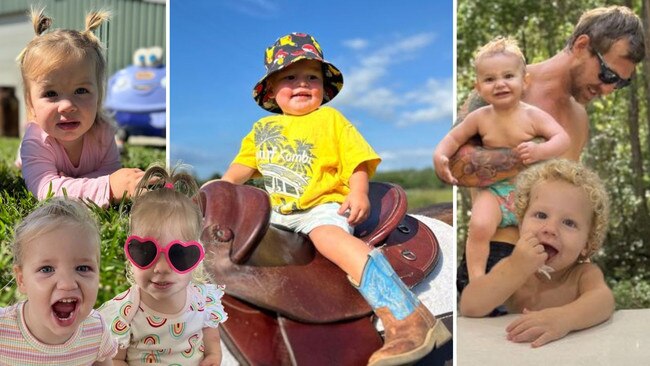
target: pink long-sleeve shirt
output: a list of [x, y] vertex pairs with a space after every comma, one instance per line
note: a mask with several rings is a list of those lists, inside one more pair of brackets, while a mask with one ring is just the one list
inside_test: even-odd
[[46, 133], [35, 123], [29, 123], [22, 141], [20, 151], [20, 157], [22, 161], [22, 173], [28, 189], [41, 200], [46, 197], [51, 183], [53, 192], [57, 196], [63, 196], [63, 188], [67, 193], [68, 197], [88, 198], [104, 208], [108, 205], [110, 200], [110, 190], [109, 175], [121, 168], [119, 152], [114, 139], [113, 128], [105, 123], [93, 126], [84, 136], [81, 158], [77, 167], [72, 164], [63, 146], [57, 140]]

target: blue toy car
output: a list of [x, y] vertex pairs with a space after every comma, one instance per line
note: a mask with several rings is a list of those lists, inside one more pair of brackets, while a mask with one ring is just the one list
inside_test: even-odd
[[105, 106], [106, 110], [112, 114], [118, 125], [118, 138], [124, 142], [132, 135], [140, 135], [166, 137], [166, 69], [162, 62], [162, 48], [156, 47], [138, 49], [134, 54], [133, 64], [117, 72], [109, 78]]

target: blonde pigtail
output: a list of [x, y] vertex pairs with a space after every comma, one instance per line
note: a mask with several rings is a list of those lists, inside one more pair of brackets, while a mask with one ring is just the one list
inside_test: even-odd
[[94, 42], [100, 45], [100, 41], [94, 33], [95, 30], [100, 27], [103, 23], [109, 21], [111, 14], [111, 12], [107, 10], [99, 10], [97, 11], [93, 11], [87, 14], [85, 21], [85, 26], [84, 35]]
[[[39, 37], [41, 35], [50, 28], [53, 20], [44, 14], [44, 8], [40, 8], [32, 7], [29, 13], [29, 18], [31, 19], [34, 29], [35, 37]], [[26, 46], [19, 54], [16, 59], [21, 65], [27, 50]]]
[[176, 167], [173, 174], [173, 183], [175, 190], [191, 198], [195, 196], [198, 192], [199, 188], [194, 177], [187, 173], [183, 172], [178, 172]]
[[135, 190], [135, 198], [153, 190], [164, 189], [170, 189], [191, 198], [197, 194], [199, 188], [193, 176], [187, 173], [180, 171], [180, 165], [169, 171], [161, 165], [154, 164], [147, 168], [144, 175], [141, 179]]
[[31, 8], [30, 15], [36, 36], [39, 36], [51, 27], [52, 19], [48, 17], [44, 14], [44, 8]]

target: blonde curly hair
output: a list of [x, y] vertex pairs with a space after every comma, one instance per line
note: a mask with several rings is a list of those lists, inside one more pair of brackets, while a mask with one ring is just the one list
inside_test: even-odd
[[474, 67], [483, 59], [491, 57], [499, 54], [512, 55], [518, 58], [521, 62], [521, 69], [525, 74], [526, 66], [526, 62], [525, 57], [514, 38], [498, 36], [478, 49], [475, 53], [473, 61]]
[[538, 183], [546, 181], [563, 181], [583, 189], [587, 196], [593, 209], [592, 222], [588, 237], [585, 259], [590, 257], [599, 250], [606, 236], [609, 218], [609, 197], [602, 181], [597, 174], [590, 170], [580, 163], [563, 159], [556, 159], [535, 165], [520, 173], [517, 177], [515, 196], [515, 213], [520, 224], [529, 205], [532, 188]]

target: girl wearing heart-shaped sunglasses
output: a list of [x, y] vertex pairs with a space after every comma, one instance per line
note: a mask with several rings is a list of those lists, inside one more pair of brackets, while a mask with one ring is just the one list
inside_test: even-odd
[[114, 361], [116, 365], [149, 363], [195, 365], [219, 365], [221, 361], [220, 337], [217, 325], [226, 320], [227, 316], [220, 301], [223, 290], [214, 284], [206, 284], [201, 265], [204, 254], [203, 246], [198, 241], [202, 220], [199, 208], [191, 198], [199, 189], [193, 178], [185, 173], [169, 173], [163, 168], [155, 166], [147, 170], [136, 191], [130, 218], [130, 234], [124, 244], [125, 255], [130, 264], [127, 277], [133, 283], [132, 287], [102, 305], [100, 309], [120, 347]]

